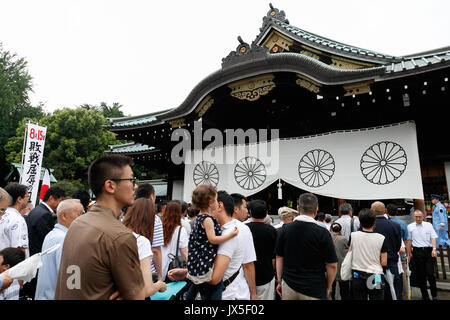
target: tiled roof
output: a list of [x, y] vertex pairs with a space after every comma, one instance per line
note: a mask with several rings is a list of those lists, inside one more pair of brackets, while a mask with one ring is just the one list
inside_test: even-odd
[[429, 67], [425, 69], [427, 69], [435, 67], [446, 66], [450, 65], [450, 49], [446, 50], [448, 51], [444, 51], [433, 53], [428, 53], [428, 54], [404, 57], [400, 62], [392, 63], [387, 66], [386, 72], [389, 73], [406, 71], [415, 70], [419, 70], [420, 68]]
[[122, 118], [110, 119], [110, 127], [129, 127], [133, 126], [149, 124], [156, 121], [158, 119], [154, 116], [146, 116], [148, 117], [136, 118], [132, 119], [128, 118]]
[[291, 25], [272, 17], [265, 17], [265, 23], [261, 33], [257, 37], [255, 41], [259, 44], [263, 39], [267, 32], [271, 27], [278, 29], [280, 28], [292, 36], [292, 37], [300, 42], [319, 50], [325, 51], [350, 57], [357, 57], [360, 59], [372, 62], [377, 62], [394, 61], [401, 58], [353, 46], [332, 40], [312, 33]]
[[132, 142], [132, 143], [123, 144], [117, 145], [111, 145], [110, 148], [110, 152], [113, 153], [117, 154], [130, 153], [139, 153], [151, 151], [155, 150], [155, 148], [154, 147], [150, 147], [146, 145]]
[[[20, 175], [22, 175], [23, 165], [18, 163], [11, 163], [11, 165], [15, 167], [18, 171]], [[57, 181], [57, 180], [53, 175], [53, 171], [55, 170], [50, 168], [49, 170], [50, 172], [50, 182], [56, 183]], [[41, 168], [40, 180], [43, 180], [43, 177], [45, 173], [45, 169], [46, 168], [42, 167]]]
[[[181, 117], [193, 111], [197, 104], [213, 90], [227, 83], [259, 74], [271, 72], [290, 72], [302, 74], [316, 81], [329, 85], [337, 85], [368, 80], [382, 81], [390, 79], [433, 70], [450, 66], [450, 47], [399, 57], [385, 54], [349, 45], [320, 36], [290, 25], [283, 12], [270, 5], [271, 9], [263, 19], [263, 25], [260, 29], [260, 33], [253, 42], [251, 46], [245, 43], [239, 37], [240, 45], [236, 51], [232, 51], [227, 57], [222, 60], [222, 68], [210, 74], [196, 85], [185, 100], [180, 106], [164, 111], [125, 118], [110, 119], [110, 125], [106, 127], [113, 131], [127, 130], [129, 128], [135, 128], [158, 125], [167, 121]], [[307, 46], [320, 51], [352, 59], [373, 63], [375, 66], [356, 69], [340, 69], [303, 54], [294, 52], [284, 52], [271, 54], [260, 45], [271, 30], [275, 30]], [[246, 47], [241, 52], [241, 47]]]

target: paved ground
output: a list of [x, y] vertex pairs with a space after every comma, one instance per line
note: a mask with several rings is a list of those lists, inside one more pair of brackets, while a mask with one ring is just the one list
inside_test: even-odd
[[[440, 300], [450, 300], [450, 283], [444, 282], [438, 282], [437, 285], [438, 290], [437, 292], [439, 301]], [[412, 291], [412, 300], [421, 300], [421, 296], [420, 289], [413, 286]], [[431, 295], [429, 291], [429, 293], [431, 299]]]

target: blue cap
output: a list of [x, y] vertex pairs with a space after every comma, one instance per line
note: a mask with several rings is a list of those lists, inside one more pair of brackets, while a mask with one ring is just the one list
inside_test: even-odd
[[440, 200], [441, 198], [441, 196], [436, 194], [431, 194], [431, 199], [436, 199]]

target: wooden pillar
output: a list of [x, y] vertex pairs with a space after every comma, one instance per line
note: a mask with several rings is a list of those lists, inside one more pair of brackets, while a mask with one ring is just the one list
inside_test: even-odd
[[420, 199], [413, 199], [414, 209], [415, 210], [421, 210], [424, 214], [426, 218], [426, 216], [425, 205], [424, 200]]
[[173, 186], [173, 175], [171, 171], [171, 170], [168, 171], [167, 182], [167, 200], [170, 201], [172, 200]]
[[338, 217], [341, 217], [340, 208], [341, 204], [346, 203], [346, 200], [344, 199], [340, 199], [339, 197], [338, 202]]

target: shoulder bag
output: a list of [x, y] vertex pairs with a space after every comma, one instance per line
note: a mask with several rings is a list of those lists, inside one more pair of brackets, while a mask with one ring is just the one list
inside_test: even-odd
[[170, 261], [168, 268], [168, 271], [172, 269], [179, 268], [187, 269], [187, 264], [185, 260], [184, 260], [182, 256], [178, 255], [179, 249], [179, 243], [181, 230], [182, 226], [180, 226], [179, 229], [177, 240], [177, 244], [176, 248], [175, 255], [170, 253], [171, 254], [168, 254], [169, 259], [171, 259], [171, 263]]
[[350, 247], [341, 265], [340, 274], [342, 282], [343, 281], [348, 281], [352, 279], [352, 248]]

